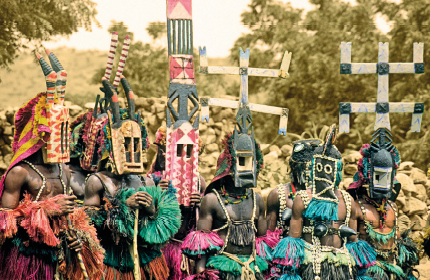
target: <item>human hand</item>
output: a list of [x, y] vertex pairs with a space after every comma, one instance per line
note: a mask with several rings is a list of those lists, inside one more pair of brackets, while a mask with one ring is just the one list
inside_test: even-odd
[[81, 242], [76, 235], [71, 229], [69, 232], [68, 242], [69, 242], [68, 248], [72, 249], [70, 250], [75, 250], [77, 252], [81, 251], [83, 246]]
[[66, 215], [74, 212], [75, 203], [74, 199], [75, 200], [78, 198], [74, 195], [69, 195], [71, 196], [65, 195], [57, 200], [56, 203], [60, 205], [61, 216], [62, 215]]
[[159, 183], [159, 185], [158, 185], [161, 189], [166, 190], [168, 189], [169, 184], [169, 180], [165, 179], [162, 179]]
[[190, 204], [191, 204], [197, 207], [200, 207], [200, 205], [202, 197], [200, 193], [196, 192], [194, 193], [192, 193], [190, 197]]

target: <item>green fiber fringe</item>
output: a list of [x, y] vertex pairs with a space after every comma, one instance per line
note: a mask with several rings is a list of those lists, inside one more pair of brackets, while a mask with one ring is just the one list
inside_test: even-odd
[[394, 274], [398, 276], [399, 277], [405, 277], [405, 274], [404, 274], [402, 269], [398, 266], [393, 264], [389, 264], [388, 262], [384, 261], [377, 261], [377, 265], [374, 265], [368, 268], [367, 272], [371, 274], [376, 274], [381, 278], [383, 277], [384, 271], [384, 270]]
[[147, 222], [143, 223], [140, 229], [139, 236], [145, 240], [148, 244], [159, 244], [167, 242], [179, 229], [181, 224], [181, 214], [177, 197], [160, 188], [153, 186], [143, 188], [139, 188], [139, 190], [145, 191], [152, 196], [156, 211], [154, 218], [148, 218]]
[[389, 234], [382, 234], [378, 232], [375, 231], [368, 221], [366, 221], [366, 225], [368, 230], [369, 236], [372, 240], [376, 240], [379, 244], [386, 244], [390, 239], [394, 238], [396, 232], [396, 228], [395, 226]]
[[[335, 254], [332, 252], [322, 252], [321, 255], [321, 263], [325, 261], [326, 261], [331, 264], [341, 265], [345, 266], [349, 266], [349, 262], [350, 262], [352, 266], [356, 266], [354, 258], [351, 254], [347, 254], [339, 253]], [[311, 244], [307, 243], [305, 245], [305, 256], [302, 265], [312, 264], [314, 259], [312, 252], [312, 249], [310, 248]]]
[[[134, 265], [132, 255], [129, 250], [129, 246], [125, 243], [121, 243], [118, 245], [106, 246], [105, 251], [106, 249], [104, 263], [109, 266], [116, 268], [122, 272], [129, 271], [134, 269]], [[149, 263], [161, 255], [161, 250], [155, 250], [145, 247], [138, 247], [138, 251], [140, 263], [140, 265], [145, 265]]]
[[57, 263], [58, 259], [57, 253], [58, 249], [54, 247], [49, 246], [43, 243], [30, 242], [30, 246], [24, 244], [21, 238], [17, 237], [12, 238], [14, 239], [10, 239], [5, 242], [2, 247], [6, 248], [8, 246], [17, 247], [19, 252], [27, 256], [36, 256], [39, 258], [51, 263]]
[[[215, 269], [220, 271], [232, 273], [233, 275], [237, 276], [241, 275], [241, 265], [235, 261], [229, 258], [225, 255], [213, 255], [209, 257], [207, 262], [206, 267]], [[268, 264], [256, 254], [256, 261], [257, 265], [261, 272], [268, 270]], [[248, 261], [250, 256], [242, 255], [237, 255], [238, 259], [244, 262]], [[251, 263], [250, 267], [255, 274], [254, 265], [255, 267], [255, 261]]]
[[312, 198], [312, 199], [304, 213], [304, 217], [310, 220], [338, 220], [338, 204], [334, 202], [322, 200], [320, 200], [316, 198]]

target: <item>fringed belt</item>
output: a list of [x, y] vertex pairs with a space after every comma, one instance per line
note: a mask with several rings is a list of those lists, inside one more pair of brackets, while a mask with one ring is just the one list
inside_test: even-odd
[[241, 280], [256, 280], [256, 278], [254, 272], [251, 268], [250, 266], [253, 261], [257, 261], [254, 259], [254, 255], [250, 255], [250, 257], [247, 262], [242, 262], [236, 255], [225, 252], [221, 253], [227, 256], [227, 257], [240, 264], [241, 266]]

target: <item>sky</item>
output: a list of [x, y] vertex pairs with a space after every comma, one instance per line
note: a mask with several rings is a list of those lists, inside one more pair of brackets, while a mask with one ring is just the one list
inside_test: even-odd
[[[118, 22], [122, 21], [129, 27], [129, 31], [134, 33], [135, 41], [149, 42], [153, 41], [146, 31], [146, 28], [150, 22], [159, 21], [166, 22], [166, 0], [92, 0], [98, 4], [96, 9], [99, 13], [95, 16], [103, 28], [99, 28], [93, 24], [92, 32], [88, 32], [82, 28], [77, 32], [68, 37], [56, 37], [51, 41], [43, 43], [45, 47], [53, 49], [65, 46], [81, 50], [91, 50], [93, 49], [105, 51], [109, 50], [110, 40], [110, 35], [107, 30], [113, 19]], [[193, 27], [194, 47], [206, 46], [208, 50], [208, 56], [213, 57], [225, 57], [229, 55], [229, 50], [237, 38], [242, 34], [248, 31], [246, 27], [241, 24], [241, 13], [248, 8], [252, 0], [218, 0], [214, 1], [204, 0], [193, 0]], [[306, 0], [280, 0], [285, 3], [290, 2], [293, 7], [303, 9], [307, 11], [311, 10], [314, 6]], [[377, 18], [376, 23], [383, 32], [389, 31], [389, 25], [381, 18]], [[343, 0], [354, 4], [356, 0]]]

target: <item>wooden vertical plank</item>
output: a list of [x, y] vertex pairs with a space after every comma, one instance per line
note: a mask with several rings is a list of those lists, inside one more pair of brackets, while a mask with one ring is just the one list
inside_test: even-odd
[[186, 31], [185, 24], [186, 20], [182, 20], [182, 48], [183, 54], [186, 54], [186, 39], [185, 34], [186, 36]]
[[173, 54], [176, 54], [176, 20], [174, 20], [176, 19], [172, 20], [173, 30]]
[[339, 114], [339, 132], [349, 133], [350, 125], [350, 114]]
[[208, 63], [206, 51], [206, 47], [204, 46], [203, 48], [199, 47], [200, 64], [200, 67], [208, 67]]
[[375, 131], [380, 128], [386, 128], [389, 130], [391, 130], [390, 122], [389, 117], [389, 113], [376, 113], [376, 118], [374, 128]]
[[171, 47], [172, 49], [171, 42], [171, 35], [172, 37], [171, 30], [171, 20], [169, 19], [167, 19], [167, 31], [168, 47], [168, 55], [171, 56]]
[[389, 43], [387, 42], [385, 43], [379, 42], [378, 63], [388, 63], [389, 59]]
[[283, 109], [282, 112], [280, 119], [279, 129], [278, 134], [286, 136], [287, 131], [288, 117], [288, 109]]
[[284, 78], [289, 75], [288, 70], [289, 72], [290, 61], [291, 63], [292, 52], [285, 51], [281, 64], [280, 70], [279, 77]]
[[191, 19], [190, 22], [190, 34], [191, 50], [191, 55], [193, 55], [193, 23]]
[[340, 45], [341, 51], [341, 59], [340, 63], [351, 63], [351, 42], [341, 42], [341, 47]]
[[246, 73], [240, 73], [241, 70], [239, 68], [240, 79], [241, 77], [241, 82], [240, 86], [241, 90], [240, 92], [241, 96], [240, 98], [242, 103], [246, 104], [249, 103], [248, 98], [248, 72], [247, 74], [249, 63], [249, 59], [250, 49], [246, 49], [244, 53], [241, 47], [239, 52], [240, 56], [240, 68], [246, 71]]
[[420, 129], [422, 121], [423, 113], [413, 113], [412, 118], [411, 127], [411, 131], [414, 132], [420, 132]]
[[190, 41], [191, 33], [191, 20], [187, 20], [187, 47], [188, 45], [187, 54], [189, 54], [190, 56], [191, 52], [191, 45]]
[[181, 41], [182, 33], [181, 35], [182, 20], [180, 19], [176, 20], [178, 21], [178, 54], [182, 54], [182, 51], [181, 47], [182, 43]]
[[423, 55], [424, 43], [414, 43], [413, 46], [413, 62], [416, 63], [423, 63]]
[[[389, 74], [381, 75], [378, 72], [378, 85], [377, 102], [389, 102], [389, 96], [388, 98], [389, 91], [388, 87], [389, 87]], [[387, 43], [381, 43], [380, 41], [379, 46], [378, 59], [378, 63], [388, 63], [389, 55], [389, 48], [388, 50], [389, 44]]]

